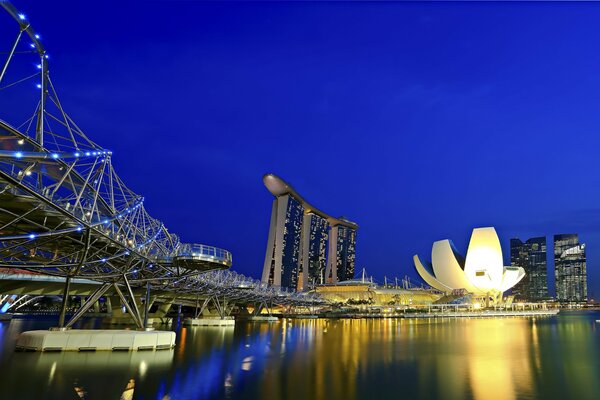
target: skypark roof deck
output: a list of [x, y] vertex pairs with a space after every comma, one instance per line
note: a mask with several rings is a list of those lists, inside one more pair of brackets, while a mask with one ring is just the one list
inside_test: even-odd
[[283, 196], [289, 194], [301, 203], [306, 213], [313, 213], [327, 220], [331, 226], [341, 225], [357, 230], [359, 225], [343, 217], [333, 217], [320, 210], [309, 203], [288, 183], [276, 175], [271, 173], [263, 175], [263, 182], [270, 193], [277, 197]]

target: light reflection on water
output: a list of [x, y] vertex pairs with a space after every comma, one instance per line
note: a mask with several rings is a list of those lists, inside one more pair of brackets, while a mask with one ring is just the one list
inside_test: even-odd
[[[14, 353], [14, 342], [20, 330], [44, 329], [54, 321], [18, 320], [0, 325], [0, 358], [2, 398], [78, 398], [74, 387], [83, 388], [89, 398], [120, 399], [128, 383], [135, 382], [134, 399], [259, 398], [316, 399], [334, 398], [355, 399], [369, 398], [494, 399], [561, 398], [600, 399], [600, 324], [594, 323], [600, 316], [598, 312], [565, 313], [553, 318], [524, 319], [520, 318], [437, 320], [283, 320], [277, 323], [237, 323], [235, 328], [201, 327], [178, 327], [178, 346], [172, 351], [143, 352], [51, 353]], [[95, 321], [86, 321], [86, 327], [98, 326]]]

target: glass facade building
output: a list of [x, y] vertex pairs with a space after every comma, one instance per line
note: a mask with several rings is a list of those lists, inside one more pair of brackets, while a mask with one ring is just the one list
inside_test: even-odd
[[274, 200], [271, 218], [271, 229], [263, 273], [263, 282], [273, 285], [296, 289], [298, 282], [298, 272], [299, 266], [301, 233], [304, 208], [300, 202], [289, 195], [285, 195]]
[[510, 245], [511, 267], [522, 267], [525, 271], [526, 275], [522, 280], [513, 287], [512, 292], [516, 299], [528, 301], [538, 301], [548, 299], [547, 260], [546, 251], [547, 249], [545, 237], [537, 237], [529, 239], [525, 242], [515, 238], [510, 240]]
[[341, 225], [338, 229], [336, 255], [337, 261], [336, 265], [338, 281], [342, 281], [354, 279], [355, 264], [356, 230]]
[[329, 283], [336, 283], [341, 280], [353, 279], [355, 264], [356, 232], [358, 225], [345, 219], [332, 217], [320, 211], [308, 203], [288, 184], [274, 175], [268, 174], [262, 177], [266, 187], [275, 197], [272, 208], [270, 226], [262, 278], [263, 283], [292, 290], [309, 290], [318, 284]]
[[569, 301], [580, 302], [587, 301], [587, 278], [586, 261], [585, 244], [580, 244], [579, 239], [577, 234], [562, 234], [554, 236], [554, 253], [555, 275], [555, 285], [557, 300], [562, 302]]
[[302, 286], [305, 289], [311, 288], [318, 284], [324, 283], [325, 275], [327, 251], [327, 245], [329, 234], [329, 224], [327, 219], [315, 214], [308, 214], [303, 227], [309, 227], [306, 233], [309, 237], [302, 243], [308, 243], [308, 248], [304, 255], [307, 259], [302, 261], [302, 276], [306, 275], [306, 279]]

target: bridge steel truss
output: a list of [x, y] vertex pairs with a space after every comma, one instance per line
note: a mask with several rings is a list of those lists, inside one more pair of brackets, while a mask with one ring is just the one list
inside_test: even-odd
[[[132, 287], [145, 287], [187, 296], [194, 295], [225, 297], [231, 301], [271, 302], [283, 305], [312, 305], [324, 303], [319, 297], [267, 287], [258, 281], [227, 270], [232, 264], [231, 253], [211, 246], [183, 243], [145, 209], [144, 199], [126, 186], [113, 167], [112, 152], [90, 140], [63, 108], [49, 72], [48, 55], [40, 37], [23, 14], [7, 1], [0, 1], [0, 5], [13, 21], [14, 35], [0, 70], [0, 268], [15, 268], [66, 277], [60, 326], [65, 326], [64, 317], [71, 279], [75, 277], [89, 279], [103, 283], [90, 299], [98, 298], [111, 288], [117, 292], [140, 328], [144, 323], [134, 301], [125, 301], [134, 298]], [[36, 71], [22, 71], [33, 64]]]

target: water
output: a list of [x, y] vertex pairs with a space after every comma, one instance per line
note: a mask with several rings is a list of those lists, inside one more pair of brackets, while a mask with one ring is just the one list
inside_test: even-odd
[[[177, 327], [177, 347], [171, 351], [144, 352], [50, 353], [27, 353], [13, 352], [18, 332], [31, 329], [44, 329], [55, 324], [54, 320], [18, 319], [0, 324], [0, 399], [80, 399], [78, 392], [87, 399], [120, 399], [129, 383], [135, 383], [133, 399], [201, 399], [205, 398], [310, 399], [411, 399], [600, 399], [600, 322], [600, 312], [564, 312], [556, 317], [529, 319], [521, 318], [434, 320], [284, 320], [278, 323], [239, 323], [233, 328], [199, 327]], [[98, 326], [97, 320], [84, 321], [84, 327]]]

